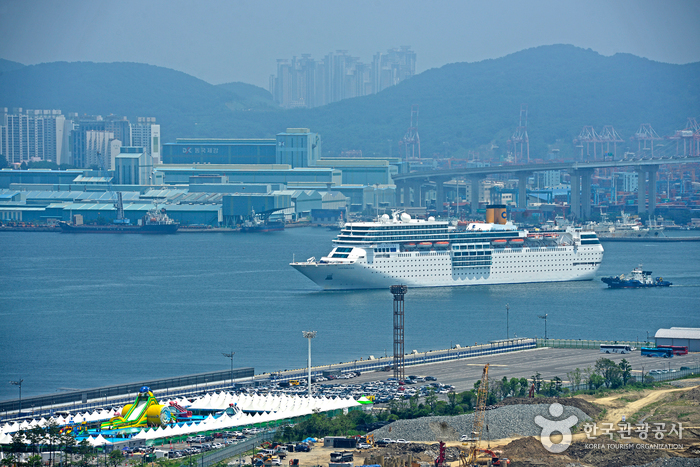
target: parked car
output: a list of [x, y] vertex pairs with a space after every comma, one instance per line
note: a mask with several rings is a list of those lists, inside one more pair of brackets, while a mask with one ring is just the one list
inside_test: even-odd
[[298, 452], [310, 452], [311, 449], [309, 445], [305, 443], [300, 443], [295, 446], [295, 451]]
[[427, 376], [423, 379], [426, 381], [437, 381], [437, 378], [436, 378], [432, 376]]
[[369, 449], [373, 447], [369, 444], [365, 443], [358, 443], [356, 447], [358, 448], [356, 449]]

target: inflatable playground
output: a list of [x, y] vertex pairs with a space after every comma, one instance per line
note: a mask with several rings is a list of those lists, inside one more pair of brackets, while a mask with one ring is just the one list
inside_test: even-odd
[[143, 440], [148, 444], [160, 444], [170, 440], [195, 434], [248, 427], [263, 427], [306, 417], [317, 411], [322, 412], [346, 411], [362, 408], [362, 404], [351, 398], [310, 397], [283, 395], [241, 395], [224, 392], [209, 394], [190, 400], [184, 398], [168, 400], [161, 404], [148, 387], [143, 386], [132, 403], [115, 410], [102, 410], [89, 413], [71, 415], [67, 418], [62, 416], [46, 419], [17, 422], [0, 426], [0, 444], [12, 443], [12, 435], [21, 430], [27, 430], [37, 426], [47, 426], [51, 420], [58, 424], [62, 433], [70, 434], [79, 442], [86, 439], [92, 445], [99, 446], [127, 440]]

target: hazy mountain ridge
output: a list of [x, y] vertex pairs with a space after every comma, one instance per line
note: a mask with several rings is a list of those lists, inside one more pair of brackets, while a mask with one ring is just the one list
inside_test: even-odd
[[0, 59], [0, 74], [22, 68], [22, 67], [26, 66], [20, 63], [4, 59]]
[[138, 116], [154, 116], [162, 126], [163, 142], [173, 141], [178, 137], [230, 137], [249, 138], [270, 137], [288, 127], [306, 127], [322, 134], [324, 152], [338, 154], [345, 149], [361, 149], [367, 154], [388, 155], [390, 144], [397, 155], [399, 141], [409, 127], [411, 104], [420, 105], [418, 127], [424, 156], [437, 152], [461, 157], [470, 149], [496, 142], [504, 152], [506, 142], [518, 124], [520, 104], [528, 104], [528, 129], [532, 157], [541, 157], [547, 145], [559, 139], [567, 146], [586, 124], [600, 130], [605, 125], [612, 125], [627, 140], [642, 123], [650, 123], [661, 136], [684, 126], [687, 118], [700, 116], [700, 63], [677, 65], [660, 63], [626, 54], [607, 56], [565, 44], [529, 49], [500, 58], [471, 63], [455, 63], [429, 70], [375, 95], [345, 100], [314, 109], [280, 110], [265, 89], [243, 83], [228, 83], [215, 86], [183, 73], [156, 66], [131, 63], [53, 63], [22, 67], [0, 75], [0, 106], [42, 109], [60, 109], [65, 113]]

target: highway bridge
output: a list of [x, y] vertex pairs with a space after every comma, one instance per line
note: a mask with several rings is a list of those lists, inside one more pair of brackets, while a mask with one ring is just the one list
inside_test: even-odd
[[661, 165], [700, 163], [700, 157], [678, 157], [584, 162], [562, 162], [538, 164], [506, 165], [418, 172], [393, 176], [396, 187], [397, 206], [409, 206], [412, 192], [414, 203], [423, 203], [424, 198], [421, 194], [426, 185], [436, 191], [437, 207], [445, 204], [445, 183], [454, 180], [467, 180], [470, 184], [471, 214], [476, 214], [479, 203], [479, 185], [482, 180], [493, 174], [512, 174], [518, 177], [518, 208], [526, 208], [527, 198], [526, 186], [528, 177], [537, 172], [559, 170], [568, 172], [571, 177], [571, 213], [578, 218], [589, 218], [591, 214], [591, 178], [596, 169], [619, 168], [629, 167], [638, 173], [638, 210], [639, 214], [647, 212], [646, 200], [648, 196], [648, 212], [653, 213], [656, 207], [656, 189], [657, 171]]

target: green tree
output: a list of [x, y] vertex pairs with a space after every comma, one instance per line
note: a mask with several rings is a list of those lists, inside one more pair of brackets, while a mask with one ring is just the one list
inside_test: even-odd
[[570, 382], [572, 386], [573, 391], [577, 391], [580, 387], [582, 379], [582, 374], [581, 370], [577, 367], [576, 369], [571, 371], [567, 373], [567, 377]]
[[22, 452], [25, 448], [25, 444], [24, 442], [26, 438], [24, 430], [19, 429], [12, 437], [12, 450], [15, 452]]
[[438, 399], [434, 388], [429, 391], [429, 392], [425, 399], [426, 404], [430, 407], [432, 413], [433, 412], [434, 412]]
[[0, 463], [3, 467], [11, 467], [17, 465], [19, 465], [18, 459], [13, 455], [15, 454], [9, 454], [4, 457]]
[[456, 413], [457, 401], [458, 396], [456, 395], [458, 394], [453, 391], [449, 391], [451, 392], [448, 392], [448, 396], [449, 410], [451, 415], [455, 415]]
[[34, 455], [30, 456], [27, 461], [24, 465], [26, 467], [41, 467], [42, 465], [42, 457], [39, 453]]
[[44, 442], [44, 438], [46, 434], [43, 427], [39, 426], [35, 426], [26, 432], [28, 440], [29, 440], [35, 452], [39, 453], [41, 444]]
[[76, 441], [74, 437], [67, 433], [64, 432], [59, 434], [58, 442], [59, 448], [63, 447], [63, 465], [67, 465], [70, 463], [69, 460], [70, 458], [69, 453], [76, 445]]
[[125, 459], [123, 453], [120, 449], [115, 449], [110, 452], [108, 459], [108, 463], [113, 467], [116, 467], [121, 464], [124, 460]]
[[520, 378], [519, 381], [520, 386], [518, 395], [523, 398], [527, 393], [529, 388], [529, 384], [527, 379], [525, 378]]
[[590, 375], [589, 382], [589, 389], [597, 390], [599, 388], [604, 384], [604, 378], [598, 374], [594, 373]]
[[611, 360], [606, 358], [601, 358], [597, 360], [594, 368], [595, 372], [603, 378], [605, 386], [609, 388], [619, 387], [622, 383], [621, 370], [619, 366]]
[[500, 386], [501, 394], [501, 399], [504, 399], [510, 395], [511, 391], [511, 385], [506, 376], [504, 376], [501, 381], [501, 388]]
[[77, 444], [76, 454], [77, 456], [77, 467], [89, 467], [92, 463], [92, 461], [96, 458], [96, 454], [94, 452], [94, 448], [84, 439]]
[[632, 368], [630, 363], [625, 359], [622, 359], [620, 363], [618, 365], [620, 369], [621, 375], [623, 381], [623, 385], [627, 385], [628, 380], [630, 379], [631, 375]]
[[555, 376], [551, 381], [553, 385], [553, 389], [556, 395], [560, 394], [562, 390], [562, 385], [563, 381], [557, 376]]
[[583, 370], [583, 379], [588, 389], [593, 389], [592, 384], [591, 378], [594, 373], [593, 369], [589, 366]]

